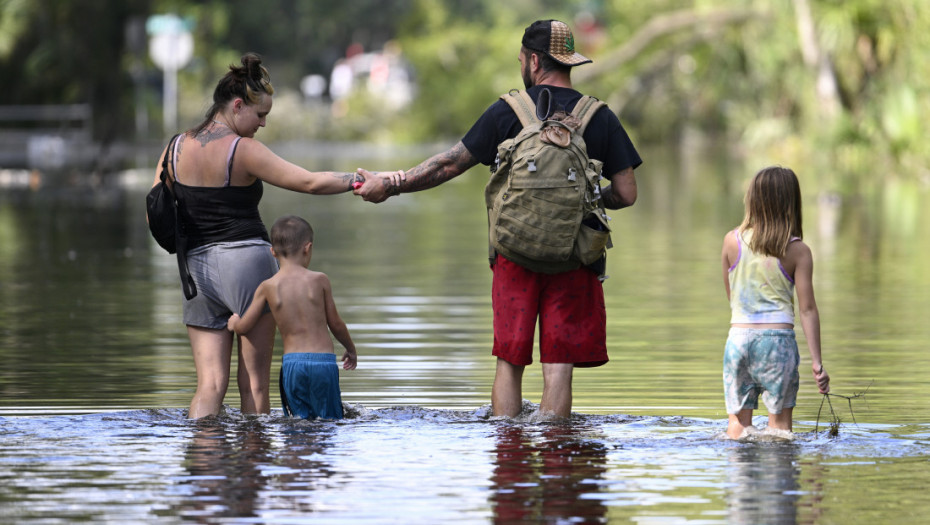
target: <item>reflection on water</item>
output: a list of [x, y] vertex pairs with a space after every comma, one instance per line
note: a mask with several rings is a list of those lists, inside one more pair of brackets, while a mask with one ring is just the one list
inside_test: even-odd
[[262, 424], [256, 421], [248, 421], [238, 427], [229, 429], [211, 419], [194, 423], [195, 430], [186, 449], [183, 465], [187, 473], [177, 487], [178, 492], [185, 496], [181, 503], [171, 514], [205, 523], [218, 517], [236, 517], [243, 518], [256, 517], [256, 500], [266, 481], [261, 468], [273, 460], [273, 452]]
[[[116, 409], [187, 406], [196, 381], [185, 330], [180, 321], [180, 294], [173, 257], [156, 248], [145, 225], [142, 205], [147, 176], [140, 186], [94, 198], [80, 190], [77, 195], [0, 196], [0, 392], [0, 414], [80, 413]], [[261, 210], [266, 223], [283, 214], [304, 215], [316, 228], [313, 268], [330, 275], [338, 305], [360, 350], [360, 368], [342, 378], [345, 400], [371, 407], [406, 405], [468, 409], [488, 403], [493, 370], [489, 272], [486, 257], [486, 217], [482, 198], [485, 175], [476, 170], [434, 190], [397, 197], [377, 206], [349, 196], [306, 196], [269, 187]], [[605, 287], [610, 364], [575, 374], [574, 408], [582, 413], [614, 413], [723, 418], [720, 363], [729, 315], [719, 271], [719, 251], [723, 234], [741, 220], [743, 168], [689, 158], [688, 170], [679, 170], [674, 156], [657, 154], [638, 176], [641, 198], [633, 208], [612, 212], [615, 248], [610, 251]], [[930, 324], [923, 321], [930, 315], [930, 242], [930, 206], [921, 205], [930, 197], [900, 183], [887, 186], [899, 207], [884, 204], [884, 199], [838, 200], [835, 196], [819, 198], [805, 186], [808, 241], [815, 255], [815, 281], [821, 313], [824, 356], [838, 394], [852, 395], [869, 389], [867, 401], [854, 403], [857, 421], [919, 424], [930, 410], [930, 397], [922, 395], [930, 368]], [[796, 416], [801, 429], [816, 421], [820, 399], [807, 376], [803, 375]], [[542, 384], [539, 367], [528, 367], [524, 383], [525, 397], [538, 402]], [[853, 420], [845, 406], [839, 417]], [[233, 388], [227, 403], [237, 405]]]
[[600, 523], [606, 521], [607, 509], [599, 495], [601, 478], [606, 471], [606, 447], [603, 442], [585, 438], [584, 429], [568, 424], [558, 424], [532, 429], [519, 425], [504, 425], [497, 428], [491, 502], [494, 510], [494, 523], [504, 524], [534, 522], [553, 523], [560, 522], [583, 523]]
[[281, 413], [244, 417], [232, 408], [225, 415], [201, 421], [184, 420], [183, 409], [0, 419], [0, 510], [4, 523], [102, 522], [125, 523], [553, 523], [692, 522], [720, 524], [909, 523], [930, 510], [922, 489], [929, 480], [927, 469], [929, 425], [905, 428], [863, 426], [831, 440], [825, 434], [799, 433], [794, 441], [733, 442], [721, 438], [717, 422], [696, 419], [574, 414], [570, 421], [548, 424], [493, 418], [487, 405], [471, 412], [403, 407], [372, 410], [350, 404], [345, 420], [312, 422], [284, 418]]
[[[610, 363], [601, 368], [576, 371], [572, 421], [560, 424], [497, 420], [488, 411], [492, 376], [490, 288], [482, 191], [486, 175], [478, 170], [429, 192], [405, 195], [376, 206], [346, 196], [312, 197], [268, 188], [261, 210], [266, 223], [291, 212], [306, 217], [316, 229], [313, 267], [330, 275], [336, 301], [359, 349], [359, 368], [339, 379], [353, 415], [340, 423], [283, 420], [278, 407], [271, 416], [243, 417], [233, 409], [224, 417], [194, 423], [183, 418], [196, 385], [173, 259], [152, 243], [142, 216], [143, 186], [105, 195], [0, 195], [0, 515], [9, 523], [97, 522], [312, 523], [326, 522], [479, 523], [497, 522], [788, 523], [912, 522], [930, 512], [922, 487], [928, 483], [930, 340], [930, 243], [928, 195], [897, 181], [887, 184], [887, 195], [857, 199], [816, 198], [803, 180], [808, 243], [812, 248], [826, 362], [836, 394], [868, 394], [834, 406], [842, 423], [837, 438], [814, 432], [821, 400], [810, 378], [802, 375], [793, 442], [734, 443], [716, 438], [726, 426], [720, 369], [728, 312], [718, 266], [722, 235], [741, 221], [742, 182], [753, 170], [693, 158], [680, 170], [675, 156], [652, 155], [637, 175], [641, 200], [632, 208], [612, 213], [614, 237], [605, 285]], [[542, 382], [539, 366], [530, 366], [524, 377], [524, 397], [538, 403]], [[281, 355], [276, 353], [272, 373], [274, 384]]]
[[[727, 499], [729, 511], [728, 518], [732, 523], [751, 523], [794, 524], [799, 523], [797, 516], [797, 504], [800, 497], [799, 468], [796, 463], [800, 454], [800, 446], [793, 443], [779, 443], [767, 444], [761, 443], [731, 448], [728, 452], [728, 479], [730, 486]], [[804, 523], [816, 523], [812, 521]]]

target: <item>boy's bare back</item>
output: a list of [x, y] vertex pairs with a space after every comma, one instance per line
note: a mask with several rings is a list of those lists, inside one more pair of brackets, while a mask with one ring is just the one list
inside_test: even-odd
[[279, 270], [275, 275], [261, 283], [256, 290], [252, 302], [245, 312], [232, 314], [227, 323], [227, 329], [240, 335], [248, 333], [263, 315], [266, 303], [282, 336], [284, 354], [293, 353], [334, 353], [334, 345], [330, 333], [345, 349], [342, 359], [343, 369], [351, 370], [357, 367], [357, 352], [346, 325], [339, 315], [333, 298], [330, 280], [324, 273], [308, 270], [312, 254], [312, 227], [299, 217], [290, 216], [279, 219], [272, 228], [272, 252], [279, 264]]
[[257, 294], [262, 294], [269, 307], [281, 334], [285, 353], [298, 352], [321, 352], [334, 353], [334, 347], [330, 334], [330, 324], [336, 324], [334, 333], [338, 331], [341, 320], [336, 312], [329, 279], [325, 274], [294, 266], [286, 267], [260, 285]]
[[228, 329], [240, 335], [249, 331], [261, 316], [264, 306], [268, 304], [282, 337], [284, 348], [282, 353], [303, 352], [334, 353], [334, 346], [329, 332], [346, 348], [342, 358], [343, 369], [351, 370], [357, 367], [357, 352], [346, 325], [339, 315], [333, 299], [330, 281], [325, 274], [312, 271], [288, 258], [278, 258], [282, 268], [272, 277], [260, 284], [255, 293], [252, 303], [243, 315], [233, 314], [228, 321]]

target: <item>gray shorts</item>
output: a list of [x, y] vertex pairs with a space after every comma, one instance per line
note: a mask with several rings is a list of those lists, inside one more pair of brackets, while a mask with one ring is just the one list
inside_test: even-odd
[[758, 399], [760, 394], [769, 414], [780, 414], [784, 408], [795, 407], [799, 384], [799, 354], [794, 329], [757, 329], [732, 327], [729, 332], [724, 355], [723, 374], [727, 414], [736, 414], [742, 410], [758, 408]]
[[273, 276], [278, 271], [278, 265], [270, 250], [270, 244], [260, 239], [221, 243], [216, 243], [196, 248], [188, 253], [188, 265], [198, 292], [194, 299], [183, 301], [183, 320], [186, 325], [211, 329], [225, 329], [228, 319], [232, 313], [242, 314], [251, 303], [256, 289], [261, 282]]

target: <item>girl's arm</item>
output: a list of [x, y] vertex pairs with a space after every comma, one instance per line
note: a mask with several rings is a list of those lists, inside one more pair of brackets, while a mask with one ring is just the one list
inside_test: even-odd
[[238, 335], [242, 335], [248, 333], [256, 324], [262, 315], [264, 307], [266, 303], [266, 282], [262, 282], [256, 290], [252, 302], [246, 311], [240, 316], [235, 312], [228, 321], [227, 326], [228, 330], [234, 332]]
[[820, 393], [824, 394], [829, 392], [829, 377], [822, 363], [819, 311], [816, 304], [812, 282], [813, 260], [810, 249], [804, 242], [796, 241], [789, 245], [787, 256], [792, 259], [795, 264], [794, 277], [801, 324], [806, 338], [812, 362], [812, 372], [817, 383]]

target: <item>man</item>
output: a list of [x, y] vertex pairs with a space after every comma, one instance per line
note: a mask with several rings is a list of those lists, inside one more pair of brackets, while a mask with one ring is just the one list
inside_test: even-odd
[[[531, 363], [536, 320], [540, 321], [540, 350], [544, 384], [539, 410], [542, 416], [569, 417], [571, 412], [573, 368], [599, 366], [607, 363], [606, 340], [606, 315], [599, 271], [579, 265], [575, 270], [552, 274], [534, 272], [497, 255], [493, 264], [492, 302], [494, 313], [494, 347], [492, 353], [498, 359], [492, 394], [493, 415], [518, 416], [522, 407], [522, 378], [525, 366]], [[478, 120], [462, 140], [446, 152], [438, 154], [409, 170], [380, 178], [360, 169], [367, 182], [354, 192], [368, 201], [379, 203], [395, 193], [420, 191], [437, 186], [463, 173], [478, 163], [490, 166], [495, 160], [498, 145], [505, 140], [516, 136], [522, 127], [518, 117], [505, 101], [497, 100]], [[575, 51], [572, 33], [565, 23], [555, 20], [540, 20], [525, 29], [519, 58], [523, 81], [534, 103], [544, 87], [549, 89], [553, 108], [571, 111], [582, 95], [573, 89], [570, 78], [571, 68], [592, 61]], [[603, 175], [611, 181], [601, 192], [605, 208], [618, 209], [633, 205], [638, 195], [633, 170], [643, 162], [616, 116], [604, 106], [593, 117], [583, 134], [589, 157], [603, 161]]]

